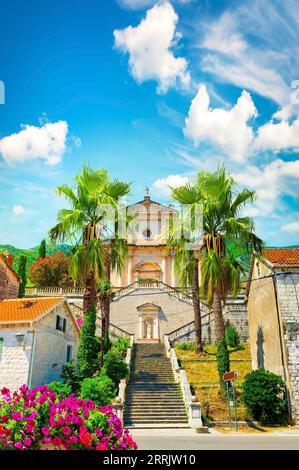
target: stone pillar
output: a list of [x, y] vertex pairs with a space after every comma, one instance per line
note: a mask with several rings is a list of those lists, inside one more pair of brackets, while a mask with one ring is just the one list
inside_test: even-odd
[[153, 333], [154, 339], [158, 339], [159, 337], [159, 321], [158, 316], [154, 318]]
[[142, 339], [143, 337], [143, 317], [141, 314], [139, 317], [139, 339]]
[[172, 287], [177, 287], [176, 284], [176, 279], [174, 267], [174, 258], [172, 255], [171, 260], [171, 280], [172, 278], [171, 283]]
[[162, 259], [161, 263], [162, 273], [162, 279], [161, 279], [165, 284], [166, 280], [166, 261], [165, 256], [161, 255], [163, 256]]
[[133, 280], [132, 277], [132, 257], [129, 257], [128, 260], [128, 272], [127, 281], [128, 285], [132, 284]]

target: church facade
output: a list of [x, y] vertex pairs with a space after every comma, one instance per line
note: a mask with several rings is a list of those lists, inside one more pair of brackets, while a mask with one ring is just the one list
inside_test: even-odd
[[167, 206], [151, 200], [148, 190], [146, 188], [144, 199], [128, 207], [128, 213], [132, 215], [133, 221], [127, 235], [129, 254], [121, 276], [116, 273], [112, 273], [111, 281], [114, 286], [119, 287], [125, 287], [137, 281], [143, 280], [152, 281], [160, 281], [174, 287], [178, 285], [174, 270], [173, 255], [166, 250], [166, 235], [170, 220], [174, 217], [177, 211], [171, 206]]

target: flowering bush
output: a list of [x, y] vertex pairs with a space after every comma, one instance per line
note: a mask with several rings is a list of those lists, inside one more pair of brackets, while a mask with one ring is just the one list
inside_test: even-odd
[[137, 445], [133, 440], [128, 431], [123, 429], [121, 422], [110, 406], [98, 407], [90, 400], [82, 400], [72, 395], [63, 400], [57, 398], [54, 392], [44, 385], [30, 391], [24, 384], [18, 391], [11, 393], [6, 387], [1, 390], [2, 399], [0, 401], [0, 450], [31, 450], [40, 449], [41, 444], [52, 446], [59, 449], [74, 450], [130, 450], [137, 449]]

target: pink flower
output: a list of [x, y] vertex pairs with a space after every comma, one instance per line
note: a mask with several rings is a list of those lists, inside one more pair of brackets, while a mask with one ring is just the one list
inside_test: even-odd
[[14, 445], [15, 448], [19, 449], [19, 450], [23, 448], [23, 444], [20, 442], [16, 442]]
[[61, 415], [58, 419], [58, 424], [61, 426], [63, 426], [65, 422], [65, 421]]
[[4, 415], [0, 417], [0, 420], [5, 424], [9, 423], [8, 422], [8, 417], [5, 415]]
[[100, 443], [96, 446], [96, 450], [108, 450], [108, 447], [105, 445]]
[[100, 429], [96, 429], [95, 434], [96, 432], [96, 436], [100, 438], [101, 436], [102, 438], [103, 433]]
[[24, 445], [28, 447], [31, 446], [32, 442], [33, 441], [29, 438], [25, 438], [24, 441]]
[[47, 426], [43, 426], [45, 427], [42, 427], [42, 433], [46, 436], [48, 436], [50, 434], [50, 430]]
[[69, 442], [70, 441], [72, 443], [77, 443], [78, 442], [78, 438], [75, 436], [70, 436]]
[[8, 388], [4, 387], [1, 389], [1, 394], [3, 395], [7, 395], [11, 392], [10, 391]]
[[60, 437], [59, 436], [55, 436], [53, 439], [53, 444], [57, 447], [61, 445], [62, 441]]
[[83, 324], [83, 319], [81, 317], [77, 317], [76, 319], [77, 325], [81, 328]]
[[71, 431], [70, 427], [68, 426], [63, 426], [62, 431], [63, 434], [67, 436], [70, 435]]

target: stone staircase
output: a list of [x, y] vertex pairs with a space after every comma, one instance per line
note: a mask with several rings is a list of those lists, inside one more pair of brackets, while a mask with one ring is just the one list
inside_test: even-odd
[[124, 423], [126, 427], [188, 427], [188, 421], [184, 404], [179, 386], [175, 382], [170, 360], [166, 356], [164, 344], [144, 343], [135, 343], [134, 345], [130, 377], [126, 390], [126, 399], [124, 415]]

